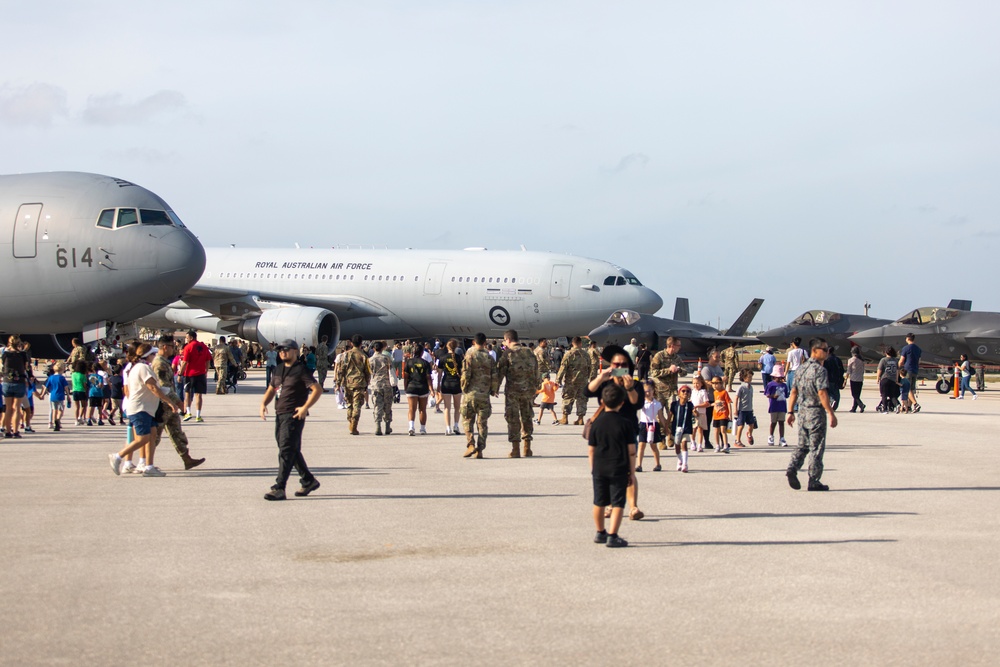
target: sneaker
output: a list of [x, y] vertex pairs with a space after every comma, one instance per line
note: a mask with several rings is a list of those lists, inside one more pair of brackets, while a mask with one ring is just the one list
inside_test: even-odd
[[752, 447], [755, 443], [753, 436], [748, 434], [747, 439], [748, 437], [748, 444]]
[[[972, 400], [974, 400], [974, 401], [978, 399], [978, 394], [973, 394]], [[918, 405], [916, 406], [915, 407], [914, 412], [919, 412], [919, 405]]]
[[185, 413], [185, 414], [182, 419], [182, 421], [190, 421], [193, 417], [193, 415], [189, 413]]
[[676, 466], [676, 470], [679, 472], [680, 472], [683, 466], [681, 462], [677, 462]]
[[828, 491], [829, 489], [828, 485], [823, 484], [817, 480], [810, 479], [807, 486], [807, 491]]
[[12, 437], [15, 439], [21, 439], [22, 437], [20, 433], [16, 431], [12, 433]]
[[[921, 406], [920, 405], [915, 403], [913, 406], [913, 412], [920, 412], [921, 408]], [[975, 395], [973, 399], [974, 401], [975, 399]], [[863, 407], [862, 410], [863, 412]]]
[[635, 471], [637, 473], [643, 472], [641, 466], [636, 466]]
[[26, 425], [23, 430], [27, 433], [34, 433], [35, 431], [31, 427]]
[[660, 465], [656, 465], [653, 469], [654, 472], [658, 472], [662, 470], [662, 468]]
[[204, 420], [201, 416], [197, 416], [194, 421], [197, 423], [203, 423], [204, 421]]
[[13, 434], [9, 431], [4, 431], [4, 438], [13, 438]]
[[606, 547], [611, 548], [620, 548], [628, 546], [628, 542], [620, 537], [616, 534], [610, 534], [607, 536]]
[[109, 456], [109, 460], [111, 467], [113, 471], [116, 476], [121, 474], [121, 468], [123, 460], [117, 453], [110, 453]]
[[786, 447], [789, 445], [788, 444], [784, 437], [780, 438], [780, 446], [782, 447]]
[[98, 420], [97, 425], [99, 426], [103, 426], [104, 424], [103, 420]]
[[86, 420], [86, 425], [89, 426], [93, 426], [94, 424], [91, 418]]
[[264, 494], [264, 499], [270, 501], [282, 501], [286, 499], [285, 490], [280, 488], [272, 487], [270, 491]]
[[415, 436], [415, 432], [414, 429], [409, 429], [408, 435], [411, 436]]
[[294, 493], [295, 496], [300, 497], [304, 497], [310, 495], [308, 494], [320, 487], [320, 482], [314, 478], [311, 482], [302, 486], [299, 490]]
[[594, 538], [594, 542], [600, 544], [606, 544], [608, 540], [608, 533], [603, 530], [596, 533]]
[[797, 490], [801, 489], [801, 485], [797, 477], [796, 471], [790, 469], [786, 471], [786, 475], [789, 485], [792, 489]]
[[683, 473], [687, 473], [688, 471], [688, 467], [687, 465], [683, 465], [681, 468], [681, 472]]
[[153, 465], [149, 465], [145, 467], [142, 473], [142, 477], [163, 477], [167, 475], [157, 467]]
[[767, 445], [769, 446], [773, 446], [775, 441], [774, 440], [773, 436], [769, 436], [767, 441]]
[[420, 428], [420, 435], [426, 435], [427, 433], [426, 428], [422, 426]]
[[131, 461], [125, 460], [121, 466], [120, 472], [126, 474], [131, 474], [137, 471], [137, 466]]
[[722, 449], [722, 453], [729, 454], [731, 449], [731, 448], [728, 444], [723, 451]]

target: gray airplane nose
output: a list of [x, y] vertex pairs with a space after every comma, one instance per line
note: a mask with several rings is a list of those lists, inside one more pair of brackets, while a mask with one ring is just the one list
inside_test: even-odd
[[639, 304], [635, 307], [639, 312], [647, 314], [654, 314], [662, 308], [664, 301], [655, 291], [645, 287], [640, 288], [640, 297]]
[[882, 342], [883, 336], [883, 328], [880, 327], [859, 332], [852, 335], [848, 338], [851, 342], [863, 348], [874, 349], [878, 344]]
[[178, 298], [190, 289], [200, 278], [206, 266], [206, 256], [204, 248], [194, 235], [186, 229], [175, 229], [161, 238], [157, 246], [157, 266], [161, 283], [169, 289], [174, 299]]
[[787, 328], [785, 327], [777, 327], [779, 328], [772, 329], [757, 335], [758, 339], [767, 345], [777, 347], [784, 347], [785, 343]]

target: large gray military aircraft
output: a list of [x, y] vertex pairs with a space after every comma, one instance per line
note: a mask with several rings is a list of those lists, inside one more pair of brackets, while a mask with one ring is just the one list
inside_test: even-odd
[[764, 299], [754, 299], [723, 335], [715, 328], [690, 322], [688, 298], [678, 298], [675, 303], [674, 319], [662, 318], [629, 310], [616, 310], [604, 324], [589, 333], [589, 338], [601, 345], [613, 344], [624, 345], [634, 338], [638, 344], [645, 342], [650, 349], [657, 349], [662, 346], [669, 335], [682, 340], [681, 354], [685, 356], [705, 356], [709, 348], [727, 346], [734, 341], [740, 346], [760, 343], [757, 338], [743, 336], [763, 303]]
[[88, 342], [104, 337], [113, 324], [132, 321], [176, 300], [196, 283], [205, 266], [205, 252], [200, 243], [159, 196], [126, 180], [94, 174], [75, 172], [51, 172], [0, 176], [0, 328], [0, 332], [20, 334], [31, 343], [34, 355], [43, 358], [65, 356], [71, 337], [83, 335]]
[[289, 338], [315, 346], [325, 334], [331, 347], [341, 338], [358, 333], [369, 339], [427, 338], [435, 336], [465, 338], [480, 332], [496, 337], [509, 327], [530, 338], [579, 335], [593, 328], [614, 308], [625, 307], [652, 314], [662, 306], [662, 299], [629, 271], [601, 260], [545, 252], [491, 251], [481, 248], [449, 250], [219, 248], [207, 250], [208, 263], [203, 277], [181, 300], [142, 320], [145, 326], [165, 328], [193, 328], [265, 343]]
[[905, 343], [905, 336], [910, 333], [915, 334], [915, 341], [922, 351], [921, 361], [933, 364], [951, 364], [962, 354], [967, 354], [971, 360], [1000, 364], [1000, 312], [970, 312], [950, 307], [925, 307], [916, 309], [893, 322], [857, 333], [850, 337], [851, 342], [867, 350], [882, 354], [889, 345], [898, 351]]
[[[782, 349], [787, 348], [793, 339], [800, 338], [804, 344], [814, 337], [824, 338], [831, 347], [836, 349], [839, 356], [848, 356], [851, 347], [859, 344], [851, 339], [856, 333], [891, 324], [892, 320], [872, 317], [860, 314], [847, 314], [826, 310], [811, 310], [804, 313], [786, 325], [758, 334], [758, 338], [767, 345]], [[863, 357], [876, 361], [884, 355], [877, 350], [862, 347]], [[971, 301], [966, 301], [953, 299], [949, 304], [949, 308], [971, 310]]]

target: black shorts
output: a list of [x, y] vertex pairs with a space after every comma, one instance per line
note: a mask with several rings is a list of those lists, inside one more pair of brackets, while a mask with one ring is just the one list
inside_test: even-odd
[[73, 401], [77, 402], [82, 404], [86, 402], [87, 398], [87, 393], [84, 391], [72, 391], [72, 397]]
[[198, 375], [196, 376], [189, 376], [185, 378], [185, 392], [191, 394], [207, 394], [207, 375]]
[[727, 419], [713, 419], [713, 426], [717, 428], [727, 429], [731, 421]]
[[624, 508], [626, 503], [626, 496], [629, 478], [628, 474], [618, 476], [614, 476], [592, 475], [593, 481], [594, 498], [593, 503], [596, 506], [605, 507], [609, 505], [613, 507]]
[[104, 399], [103, 396], [88, 396], [88, 403], [89, 407], [94, 408], [100, 408], [103, 404]]

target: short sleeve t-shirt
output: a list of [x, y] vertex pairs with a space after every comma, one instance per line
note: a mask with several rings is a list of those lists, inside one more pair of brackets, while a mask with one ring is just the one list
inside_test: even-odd
[[420, 396], [428, 394], [430, 390], [429, 376], [430, 370], [430, 365], [424, 358], [411, 358], [405, 362], [405, 368], [407, 375], [407, 380], [405, 388], [405, 392], [411, 395]]
[[281, 364], [272, 372], [271, 385], [276, 391], [275, 414], [281, 414], [290, 413], [305, 404], [311, 388], [315, 383], [313, 372], [299, 359], [289, 367]]
[[919, 372], [919, 362], [922, 355], [922, 350], [915, 344], [911, 343], [906, 345], [900, 350], [899, 357], [904, 360], [903, 368], [910, 374]]
[[50, 401], [64, 401], [66, 398], [66, 390], [68, 383], [65, 377], [60, 374], [54, 374], [46, 380], [45, 388], [49, 395]]
[[159, 404], [159, 398], [146, 385], [147, 381], [154, 378], [149, 365], [145, 363], [135, 363], [130, 368], [127, 379], [128, 397], [124, 402], [124, 406], [126, 414], [132, 415], [144, 412], [150, 415], [155, 415]]
[[588, 440], [589, 446], [594, 447], [593, 475], [605, 477], [619, 477], [631, 473], [628, 447], [636, 443], [636, 421], [629, 415], [624, 415], [619, 412], [609, 412], [605, 411], [593, 422]]
[[782, 413], [787, 412], [787, 400], [789, 393], [788, 386], [783, 382], [778, 382], [772, 381], [767, 386], [765, 391], [769, 401], [768, 413]]

